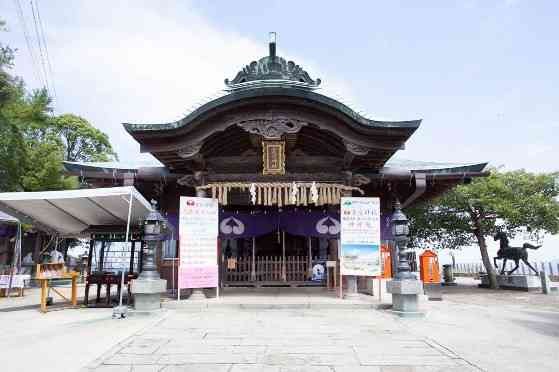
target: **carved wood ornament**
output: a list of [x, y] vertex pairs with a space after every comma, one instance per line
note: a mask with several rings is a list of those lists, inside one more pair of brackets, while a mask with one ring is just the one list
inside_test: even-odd
[[276, 140], [262, 140], [263, 158], [263, 175], [285, 175], [285, 142]]
[[267, 119], [254, 119], [242, 121], [236, 124], [244, 130], [252, 134], [260, 135], [265, 139], [280, 139], [285, 134], [293, 134], [299, 132], [302, 127], [309, 123], [300, 120], [280, 117], [281, 118]]

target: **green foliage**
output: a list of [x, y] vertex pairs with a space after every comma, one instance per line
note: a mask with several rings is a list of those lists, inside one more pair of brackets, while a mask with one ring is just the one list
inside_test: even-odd
[[71, 114], [64, 114], [52, 120], [52, 126], [54, 131], [63, 141], [65, 153], [65, 160], [70, 161], [107, 161], [116, 159], [116, 153], [113, 151], [107, 135], [94, 127], [84, 118]]
[[[52, 117], [51, 100], [45, 89], [34, 91], [28, 95], [22, 80], [11, 75], [9, 71], [13, 65], [15, 51], [9, 47], [0, 43], [0, 191], [32, 191], [77, 188], [78, 183], [75, 177], [66, 177], [63, 173], [62, 160], [83, 161], [104, 161], [116, 158], [106, 134], [94, 128], [84, 119], [71, 114], [65, 114], [58, 117]], [[0, 31], [4, 30], [4, 22], [0, 19]]]
[[471, 184], [458, 186], [438, 199], [415, 207], [407, 211], [412, 222], [412, 241], [415, 246], [423, 246], [436, 243], [440, 248], [458, 248], [468, 246], [483, 237], [494, 234], [498, 228], [504, 230], [510, 237], [526, 228], [537, 239], [545, 232], [553, 234], [559, 232], [559, 204], [557, 200], [559, 193], [558, 174], [535, 174], [520, 170], [509, 172], [493, 171], [488, 177], [475, 179]]

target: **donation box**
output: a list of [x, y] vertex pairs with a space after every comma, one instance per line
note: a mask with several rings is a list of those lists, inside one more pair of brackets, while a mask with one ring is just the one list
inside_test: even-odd
[[381, 247], [381, 252], [382, 270], [382, 274], [381, 278], [391, 278], [392, 276], [392, 269], [391, 250], [390, 246], [387, 244], [382, 244]]
[[420, 278], [423, 283], [440, 283], [440, 273], [439, 266], [438, 257], [436, 253], [430, 250], [427, 250], [420, 255]]

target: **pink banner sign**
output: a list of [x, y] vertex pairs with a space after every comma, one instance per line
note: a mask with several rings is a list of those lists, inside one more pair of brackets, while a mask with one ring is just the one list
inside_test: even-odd
[[180, 197], [179, 220], [179, 252], [180, 258], [179, 263], [178, 288], [209, 288], [218, 286], [217, 246], [218, 226], [218, 203], [216, 199], [193, 197]]
[[217, 287], [218, 283], [218, 268], [216, 264], [215, 266], [193, 266], [179, 267], [178, 278], [179, 288], [208, 288]]

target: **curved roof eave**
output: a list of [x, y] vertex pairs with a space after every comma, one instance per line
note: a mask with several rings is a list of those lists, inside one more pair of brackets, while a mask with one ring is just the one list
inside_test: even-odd
[[220, 106], [251, 98], [278, 96], [306, 99], [333, 109], [345, 115], [355, 123], [367, 128], [407, 129], [413, 133], [421, 125], [421, 119], [405, 121], [379, 121], [366, 118], [346, 105], [332, 98], [309, 90], [290, 87], [261, 87], [244, 90], [233, 91], [227, 94], [202, 105], [190, 113], [182, 119], [171, 123], [151, 124], [122, 123], [128, 133], [133, 134], [137, 132], [152, 131], [170, 131], [182, 128], [188, 125], [204, 114]]

